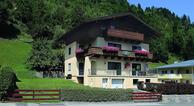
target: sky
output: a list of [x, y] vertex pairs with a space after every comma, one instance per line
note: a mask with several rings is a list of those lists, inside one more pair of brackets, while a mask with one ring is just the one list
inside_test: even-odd
[[129, 0], [127, 1], [131, 4], [133, 4], [137, 5], [138, 3], [142, 5], [141, 6], [144, 10], [147, 7], [153, 7], [151, 6], [158, 7], [164, 7], [170, 10], [179, 16], [183, 16], [183, 14], [185, 14], [190, 17], [191, 21], [194, 22], [194, 0]]

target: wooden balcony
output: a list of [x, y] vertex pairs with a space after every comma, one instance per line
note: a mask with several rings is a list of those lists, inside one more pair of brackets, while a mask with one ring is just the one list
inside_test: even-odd
[[143, 41], [144, 39], [144, 34], [133, 32], [126, 31], [122, 30], [114, 29], [108, 29], [107, 34], [109, 37], [113, 37], [125, 39], [139, 41]]
[[144, 59], [152, 59], [153, 58], [153, 54], [151, 53], [148, 55], [147, 56], [143, 55], [138, 55], [136, 54], [132, 51], [124, 50], [120, 50], [117, 52], [111, 52], [103, 51], [103, 49], [99, 47], [92, 47], [88, 49], [85, 55], [98, 55], [99, 56], [100, 55], [114, 57], [114, 56], [117, 57], [125, 57], [135, 59], [135, 58]]

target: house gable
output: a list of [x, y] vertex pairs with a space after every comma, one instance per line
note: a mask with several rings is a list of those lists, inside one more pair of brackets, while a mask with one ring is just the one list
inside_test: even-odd
[[99, 36], [105, 37], [107, 34], [108, 29], [112, 28], [115, 29], [132, 32], [135, 33], [139, 33], [139, 35], [144, 35], [143, 39], [141, 39], [145, 42], [147, 42], [153, 37], [155, 37], [160, 34], [159, 33], [139, 19], [132, 14], [131, 13], [127, 13], [123, 14], [110, 16], [102, 17], [85, 22], [78, 26], [74, 28], [74, 29], [67, 33], [61, 38], [60, 39], [64, 40], [66, 44], [68, 44], [74, 41], [76, 41], [79, 43], [83, 44], [92, 42]]

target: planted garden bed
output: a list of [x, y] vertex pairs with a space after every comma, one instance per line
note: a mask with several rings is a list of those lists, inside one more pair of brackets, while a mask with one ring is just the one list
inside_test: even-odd
[[92, 88], [90, 89], [63, 89], [61, 93], [61, 99], [64, 101], [77, 101], [90, 102], [94, 102], [111, 101], [127, 101], [131, 100], [131, 96], [132, 96], [130, 92], [132, 92], [131, 90], [117, 89], [104, 89], [96, 88]]

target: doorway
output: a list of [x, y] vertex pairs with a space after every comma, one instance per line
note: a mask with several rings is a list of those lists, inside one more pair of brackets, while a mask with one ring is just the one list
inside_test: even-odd
[[79, 75], [84, 75], [84, 63], [79, 63]]

